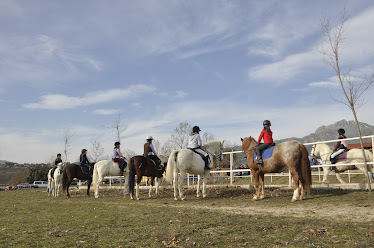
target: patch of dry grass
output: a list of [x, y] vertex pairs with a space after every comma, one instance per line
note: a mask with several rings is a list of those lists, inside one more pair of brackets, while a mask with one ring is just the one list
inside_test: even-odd
[[[147, 190], [141, 191], [141, 201], [131, 201], [128, 196], [124, 197], [116, 190], [103, 191], [104, 195], [97, 199], [85, 196], [83, 191], [79, 193], [72, 193], [72, 199], [48, 197], [44, 190], [24, 190], [0, 192], [0, 247], [285, 247], [370, 247], [374, 242], [374, 227], [372, 216], [366, 217], [374, 205], [373, 194], [363, 191], [329, 190], [314, 190], [312, 196], [306, 200], [291, 203], [292, 190], [266, 189], [266, 199], [255, 202], [251, 200], [253, 191], [247, 189], [227, 187], [228, 188], [209, 188], [207, 199], [196, 199], [194, 190], [187, 190], [187, 201], [174, 201], [172, 189], [163, 189], [160, 198], [149, 199]], [[337, 209], [344, 209], [340, 213]], [[353, 214], [357, 218], [350, 218]]]

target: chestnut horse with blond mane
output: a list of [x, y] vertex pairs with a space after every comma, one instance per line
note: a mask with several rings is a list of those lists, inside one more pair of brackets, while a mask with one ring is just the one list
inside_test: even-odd
[[[292, 201], [301, 200], [304, 195], [304, 191], [310, 194], [311, 183], [312, 184], [310, 163], [308, 157], [308, 152], [304, 145], [296, 141], [287, 141], [275, 146], [271, 157], [267, 159], [264, 159], [263, 164], [256, 164], [254, 160], [254, 155], [255, 149], [258, 144], [254, 138], [251, 137], [241, 138], [242, 142], [242, 151], [246, 154], [248, 165], [254, 178], [256, 191], [253, 200], [262, 199], [264, 198], [264, 173], [279, 173], [288, 168], [293, 178], [295, 185]], [[261, 194], [260, 196], [259, 186], [261, 186]], [[299, 186], [301, 186], [301, 194], [300, 190]]]

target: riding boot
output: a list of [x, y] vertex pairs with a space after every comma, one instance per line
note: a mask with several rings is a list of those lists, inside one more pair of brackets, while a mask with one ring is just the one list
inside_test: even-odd
[[258, 156], [257, 161], [256, 159], [256, 164], [263, 164], [262, 156]]
[[209, 166], [209, 156], [204, 156], [205, 168], [205, 170], [211, 170], [211, 168]]
[[333, 158], [330, 158], [331, 164], [335, 164], [337, 162], [338, 158], [338, 156], [337, 156]]

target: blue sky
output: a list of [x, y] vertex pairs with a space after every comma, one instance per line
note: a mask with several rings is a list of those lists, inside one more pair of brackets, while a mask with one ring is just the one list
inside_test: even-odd
[[[0, 4], [0, 159], [18, 162], [46, 162], [50, 157], [63, 150], [63, 130], [73, 131], [69, 161], [75, 162], [82, 148], [90, 148], [93, 141], [101, 142], [107, 154], [111, 154], [115, 137], [114, 130], [104, 127], [113, 125], [120, 111], [126, 129], [122, 138], [122, 148], [141, 153], [145, 137], [151, 135], [163, 143], [178, 124], [185, 121], [232, 143], [240, 144], [240, 136], [259, 136], [264, 118], [271, 120], [275, 139], [306, 136], [322, 125], [328, 125], [342, 119], [352, 120], [352, 114], [346, 106], [333, 100], [330, 95], [342, 95], [333, 70], [324, 63], [319, 49], [324, 40], [319, 24], [323, 11], [335, 24], [344, 7], [351, 13], [341, 60], [344, 69], [350, 68], [355, 77], [370, 76], [374, 59], [374, 3], [370, 1], [185, 1], [22, 1], [2, 0]], [[359, 120], [374, 125], [373, 94], [372, 88], [364, 94], [368, 103], [359, 109]]]

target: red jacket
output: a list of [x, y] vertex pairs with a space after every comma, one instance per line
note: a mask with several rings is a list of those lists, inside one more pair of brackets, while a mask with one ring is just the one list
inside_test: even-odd
[[259, 143], [261, 143], [262, 138], [264, 141], [264, 143], [273, 143], [272, 135], [272, 131], [270, 131], [262, 130], [262, 131], [259, 137], [258, 142]]

